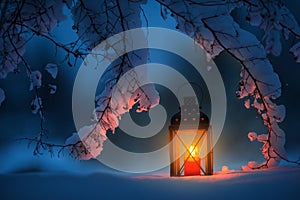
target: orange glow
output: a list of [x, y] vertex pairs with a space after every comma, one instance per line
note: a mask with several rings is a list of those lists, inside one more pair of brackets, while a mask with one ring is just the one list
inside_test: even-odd
[[197, 145], [196, 147], [193, 145], [191, 145], [188, 150], [190, 152], [191, 156], [195, 158], [198, 157], [198, 149]]
[[184, 174], [185, 176], [200, 175], [200, 159], [198, 153], [198, 147], [193, 145], [192, 145], [187, 149], [190, 154], [188, 154], [184, 166]]

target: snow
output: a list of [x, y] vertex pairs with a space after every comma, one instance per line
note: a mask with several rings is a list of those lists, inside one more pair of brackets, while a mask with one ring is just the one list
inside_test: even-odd
[[268, 135], [266, 134], [261, 134], [257, 136], [257, 140], [260, 142], [264, 142], [267, 141]]
[[57, 86], [52, 84], [48, 84], [48, 89], [50, 94], [55, 94], [57, 89]]
[[233, 22], [233, 18], [231, 16], [227, 15], [220, 15], [219, 17], [209, 18], [204, 21], [209, 24], [212, 29], [217, 33], [225, 33], [230, 35], [233, 36], [237, 37], [237, 33], [235, 29], [237, 27], [233, 26], [232, 27]]
[[260, 168], [258, 167], [260, 166], [257, 162], [253, 161], [249, 161], [247, 165], [248, 166], [242, 166], [242, 171], [252, 171], [252, 169]]
[[205, 199], [284, 199], [297, 200], [300, 194], [298, 187], [300, 183], [300, 168], [292, 167], [282, 167], [269, 170], [263, 170], [251, 172], [236, 171], [227, 173], [217, 173], [212, 176], [182, 177], [171, 178], [166, 174], [135, 175], [129, 174], [122, 174], [113, 172], [109, 173], [100, 172], [94, 173], [81, 174], [67, 173], [36, 173], [14, 174], [4, 174], [0, 175], [0, 182], [3, 183], [1, 187], [1, 199], [30, 199], [91, 199], [93, 198], [102, 199], [194, 199], [198, 198]]
[[30, 75], [30, 84], [29, 91], [31, 91], [35, 88], [40, 88], [42, 84], [42, 75], [40, 71], [33, 71]]
[[221, 173], [224, 174], [235, 172], [235, 170], [230, 170], [228, 166], [222, 166], [222, 168]]
[[244, 105], [248, 110], [250, 107], [250, 99], [246, 99], [248, 100], [245, 100]]
[[52, 77], [54, 79], [57, 77], [58, 71], [57, 65], [52, 63], [48, 63], [45, 68], [45, 69]]
[[280, 47], [282, 46], [280, 40], [280, 32], [276, 31], [272, 31], [269, 35], [266, 40], [266, 46], [265, 44], [266, 52], [269, 54], [276, 55], [274, 56], [279, 56], [281, 53], [282, 48]]
[[296, 62], [298, 62], [299, 64], [300, 60], [300, 42], [298, 43], [297, 43], [290, 49], [290, 53], [291, 51], [294, 55]]
[[33, 114], [36, 114], [40, 111], [42, 103], [42, 99], [37, 97], [36, 97], [32, 100], [31, 105], [31, 110]]
[[249, 132], [248, 135], [249, 140], [252, 142], [256, 140], [257, 138], [257, 133], [253, 132]]
[[272, 123], [272, 128], [273, 134], [271, 134], [270, 141], [271, 144], [277, 153], [282, 157], [287, 159], [286, 154], [286, 152], [284, 147], [285, 143], [285, 132], [281, 129], [279, 127], [277, 123]]
[[73, 135], [66, 140], [66, 144], [73, 144], [78, 142], [81, 140], [84, 145], [80, 145], [80, 142], [79, 144], [74, 146], [70, 153], [75, 157], [78, 159], [83, 160], [88, 160], [92, 158], [96, 158], [101, 152], [103, 149], [103, 142], [107, 139], [106, 135], [106, 131], [103, 128], [99, 127], [99, 124], [94, 124], [89, 126], [85, 126], [80, 129], [79, 129], [78, 133], [73, 133]]
[[251, 25], [260, 27], [264, 32], [263, 40], [265, 41], [265, 48], [267, 53], [277, 56], [281, 55], [282, 46], [280, 38], [282, 33], [283, 39], [287, 40], [291, 31], [294, 34], [299, 35], [300, 29], [298, 24], [295, 18], [289, 10], [289, 9], [278, 2], [274, 3], [263, 3], [263, 1], [255, 1], [248, 5], [248, 15], [247, 17]]
[[[96, 160], [82, 161], [74, 160], [67, 155], [59, 157], [51, 157], [47, 154], [40, 156], [36, 156], [32, 155], [32, 149], [25, 148], [28, 144], [24, 142], [12, 145], [0, 146], [0, 183], [1, 187], [0, 192], [0, 200], [13, 199], [89, 199], [95, 198], [100, 199], [172, 199], [170, 198], [179, 199], [246, 199], [285, 199], [294, 200], [298, 199], [300, 193], [299, 189], [300, 181], [300, 167], [284, 164], [284, 166], [272, 168], [267, 170], [243, 171], [230, 168], [234, 165], [240, 166], [240, 163], [232, 163], [227, 166], [223, 166], [223, 171], [216, 171], [213, 176], [169, 177], [169, 169], [167, 168], [152, 173], [142, 174], [129, 174], [116, 171], [105, 166]], [[294, 158], [298, 153], [288, 155]]]
[[163, 19], [166, 20], [167, 19], [168, 11], [166, 8], [167, 7], [161, 6], [160, 13]]
[[260, 10], [262, 9], [252, 6], [254, 7], [250, 7], [248, 11], [249, 11], [248, 14], [247, 19], [248, 19], [250, 24], [254, 26], [258, 26], [262, 24], [263, 19], [260, 13]]

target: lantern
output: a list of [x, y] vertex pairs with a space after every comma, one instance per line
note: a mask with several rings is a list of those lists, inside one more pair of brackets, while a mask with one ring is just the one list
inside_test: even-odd
[[168, 136], [170, 145], [170, 176], [181, 176], [204, 175], [213, 175], [213, 160], [212, 137], [212, 129], [209, 123], [209, 119], [205, 113], [199, 111], [199, 107], [196, 103], [195, 97], [184, 97], [184, 106], [181, 106], [181, 111], [174, 115], [171, 119], [171, 124], [169, 127], [169, 132]]

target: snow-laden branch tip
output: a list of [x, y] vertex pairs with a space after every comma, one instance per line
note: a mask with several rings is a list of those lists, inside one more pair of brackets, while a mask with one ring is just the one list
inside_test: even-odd
[[290, 52], [292, 52], [294, 56], [294, 59], [298, 62], [300, 62], [300, 42], [299, 42], [293, 46], [290, 50]]
[[57, 89], [57, 86], [52, 84], [48, 84], [47, 87], [48, 85], [48, 89], [50, 94], [55, 94]]
[[42, 76], [41, 72], [37, 70], [38, 71], [35, 71], [31, 72], [30, 77], [30, 84], [29, 91], [31, 91], [35, 88], [40, 88], [42, 85]]
[[45, 70], [51, 75], [53, 79], [56, 79], [58, 73], [58, 69], [57, 65], [52, 63], [48, 63], [45, 67]]

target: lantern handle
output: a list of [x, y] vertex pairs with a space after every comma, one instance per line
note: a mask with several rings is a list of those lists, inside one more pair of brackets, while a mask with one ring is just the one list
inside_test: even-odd
[[194, 85], [198, 87], [200, 89], [201, 95], [199, 103], [198, 101], [200, 108], [201, 109], [202, 109], [203, 95], [204, 94], [203, 91], [202, 87], [197, 83], [193, 81], [191, 82], [187, 82], [178, 87], [176, 95], [178, 96], [181, 88], [188, 84]]

